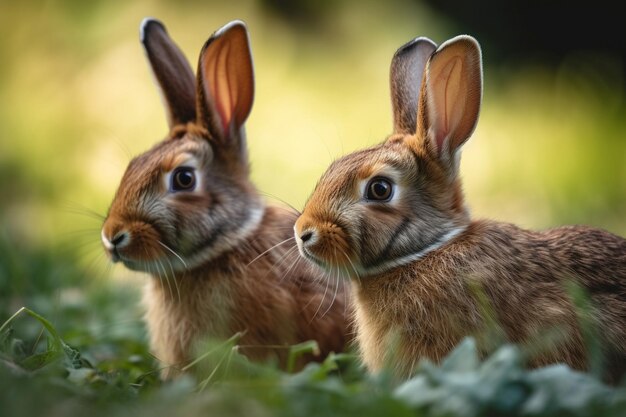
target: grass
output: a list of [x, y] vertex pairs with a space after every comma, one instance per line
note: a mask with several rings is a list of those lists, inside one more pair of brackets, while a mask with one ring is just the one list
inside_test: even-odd
[[[137, 355], [122, 349], [116, 359], [89, 361], [78, 350], [67, 345], [46, 319], [28, 309], [23, 309], [4, 323], [0, 338], [3, 364], [0, 368], [0, 392], [5, 416], [27, 416], [65, 414], [114, 415], [213, 415], [230, 416], [240, 415], [315, 416], [319, 415], [404, 416], [453, 416], [534, 415], [539, 416], [566, 415], [583, 416], [588, 415], [621, 416], [626, 408], [626, 388], [608, 388], [589, 375], [577, 373], [561, 365], [530, 371], [522, 369], [520, 352], [512, 346], [502, 347], [483, 363], [479, 360], [473, 340], [466, 339], [440, 367], [423, 361], [415, 377], [399, 385], [393, 384], [384, 374], [373, 377], [362, 372], [352, 354], [331, 355], [323, 364], [311, 364], [299, 373], [285, 373], [270, 365], [251, 364], [236, 352], [233, 339], [209, 349], [192, 367], [213, 356], [211, 371], [198, 379], [188, 376], [166, 383], [159, 382], [150, 364]], [[22, 311], [45, 327], [47, 333], [47, 348], [26, 353], [24, 343], [7, 330]], [[225, 362], [224, 371], [216, 375]]]
[[[7, 259], [8, 251], [1, 251], [0, 288], [0, 396], [3, 417], [49, 415], [137, 416], [204, 415], [237, 416], [381, 416], [564, 416], [626, 416], [626, 385], [608, 387], [590, 374], [577, 373], [562, 364], [530, 371], [523, 367], [523, 352], [515, 346], [503, 345], [484, 361], [479, 358], [474, 341], [468, 338], [439, 366], [423, 361], [415, 376], [404, 383], [395, 382], [387, 374], [367, 375], [353, 352], [330, 356], [323, 364], [311, 364], [298, 373], [280, 371], [274, 364], [252, 364], [237, 352], [237, 335], [226, 341], [208, 342], [196, 359], [186, 367], [187, 375], [174, 381], [162, 383], [158, 377], [158, 365], [148, 352], [136, 290], [123, 285], [102, 282], [80, 289], [70, 283], [80, 283], [85, 274], [71, 258], [50, 260], [47, 253], [20, 247], [20, 258], [28, 262]], [[292, 347], [292, 358], [316, 348], [314, 344], [307, 343]], [[65, 284], [58, 285], [61, 270]], [[23, 303], [26, 307], [15, 308], [16, 303]]]

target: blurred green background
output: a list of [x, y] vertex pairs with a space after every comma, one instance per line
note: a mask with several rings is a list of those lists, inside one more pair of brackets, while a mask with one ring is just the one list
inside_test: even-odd
[[[613, 34], [596, 33], [604, 42], [574, 40], [567, 32], [578, 25], [589, 32], [601, 31], [603, 26], [589, 29], [589, 22], [572, 21], [557, 8], [551, 11], [564, 20], [540, 26], [531, 16], [544, 16], [539, 2], [524, 21], [516, 8], [491, 10], [495, 2], [478, 2], [475, 9], [460, 8], [460, 2], [323, 0], [177, 1], [16, 1], [0, 0], [0, 279], [0, 322], [25, 303], [51, 315], [57, 325], [71, 328], [66, 309], [75, 306], [82, 323], [89, 319], [94, 338], [107, 332], [142, 332], [136, 287], [145, 281], [118, 267], [111, 270], [100, 248], [99, 228], [128, 160], [164, 137], [167, 131], [163, 107], [139, 42], [138, 25], [145, 16], [159, 17], [195, 67], [199, 48], [212, 32], [233, 18], [242, 19], [249, 25], [256, 73], [256, 99], [247, 127], [254, 180], [261, 191], [301, 209], [315, 182], [333, 158], [380, 141], [392, 130], [387, 68], [397, 47], [417, 36], [427, 36], [439, 43], [459, 33], [474, 34], [482, 44], [485, 68], [483, 108], [477, 130], [463, 151], [462, 168], [467, 198], [474, 216], [510, 221], [534, 229], [571, 223], [590, 224], [626, 236], [626, 131], [623, 52]], [[618, 15], [603, 9], [604, 17], [615, 20]], [[554, 33], [541, 34], [547, 25]]]

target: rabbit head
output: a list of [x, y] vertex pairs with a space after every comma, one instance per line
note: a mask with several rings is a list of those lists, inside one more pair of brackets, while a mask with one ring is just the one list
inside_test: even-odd
[[459, 174], [460, 148], [472, 134], [477, 121], [482, 95], [482, 64], [479, 44], [470, 36], [458, 36], [437, 47], [433, 42], [425, 38], [418, 38], [400, 48], [393, 57], [390, 74], [394, 131], [382, 144], [344, 156], [333, 163], [322, 176], [295, 225], [295, 234], [301, 254], [322, 267], [344, 271], [348, 275], [366, 276], [417, 260], [464, 230], [469, 223], [469, 214], [464, 204]]
[[246, 26], [240, 21], [231, 22], [213, 34], [201, 49], [196, 77], [180, 49], [170, 38], [163, 24], [155, 19], [145, 19], [141, 26], [141, 40], [166, 107], [169, 132], [165, 138], [151, 149], [133, 159], [127, 167], [102, 228], [102, 242], [113, 261], [119, 261], [131, 269], [157, 273], [172, 270], [191, 269], [214, 258], [234, 246], [257, 225], [263, 214], [264, 206], [248, 177], [249, 171], [244, 129], [244, 124], [252, 107], [254, 88], [252, 61]]

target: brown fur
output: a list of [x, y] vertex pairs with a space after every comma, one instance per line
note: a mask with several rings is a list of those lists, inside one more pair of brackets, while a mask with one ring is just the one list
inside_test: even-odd
[[[268, 207], [257, 234], [241, 243], [241, 247], [227, 252], [212, 261], [192, 270], [178, 273], [173, 277], [177, 283], [167, 283], [166, 278], [158, 275], [148, 282], [144, 293], [145, 315], [153, 353], [164, 364], [183, 365], [191, 359], [194, 344], [206, 338], [225, 339], [240, 331], [245, 333], [237, 343], [243, 347], [239, 350], [253, 360], [277, 359], [283, 367], [286, 363], [288, 346], [307, 340], [318, 340], [320, 355], [308, 359], [323, 359], [328, 353], [342, 351], [347, 342], [345, 313], [346, 303], [342, 289], [333, 297], [334, 288], [328, 288], [340, 283], [329, 283], [317, 278], [306, 264], [297, 263], [297, 254], [284, 245], [256, 259], [261, 254], [277, 243], [289, 238], [296, 215], [277, 207]], [[166, 368], [162, 376], [168, 377], [177, 373], [178, 368]]]
[[[409, 376], [423, 357], [440, 362], [464, 336], [475, 335], [483, 352], [489, 351], [498, 340], [519, 343], [529, 348], [529, 363], [534, 366], [562, 361], [579, 370], [589, 366], [585, 331], [591, 328], [603, 351], [608, 380], [615, 381], [626, 372], [626, 240], [604, 231], [580, 226], [571, 226], [540, 232], [527, 231], [510, 224], [487, 221], [472, 221], [465, 205], [458, 171], [460, 146], [469, 138], [477, 120], [481, 97], [482, 75], [479, 45], [469, 37], [457, 37], [431, 52], [433, 43], [422, 38], [402, 47], [392, 63], [392, 85], [395, 131], [384, 143], [349, 155], [334, 162], [320, 180], [296, 224], [296, 237], [301, 254], [323, 268], [341, 271], [352, 278], [357, 336], [363, 361], [371, 372], [388, 367], [399, 377]], [[367, 196], [368, 185], [381, 177], [391, 184], [394, 191], [388, 201], [378, 201]], [[572, 300], [572, 284], [586, 291], [591, 305], [583, 311]], [[410, 97], [412, 90], [405, 83], [422, 79], [419, 97]], [[395, 81], [393, 77], [405, 76], [407, 67], [424, 76]], [[402, 105], [414, 109], [419, 102], [416, 117], [408, 117]]]
[[[301, 261], [291, 240], [296, 211], [280, 207], [266, 205], [249, 179], [249, 169], [243, 124], [252, 108], [253, 76], [246, 29], [242, 22], [233, 22], [214, 34], [202, 48], [197, 81], [193, 80], [191, 71], [179, 71], [187, 66], [183, 54], [170, 39], [161, 23], [147, 19], [142, 26], [142, 40], [166, 102], [171, 131], [164, 140], [131, 161], [122, 179], [102, 229], [103, 244], [111, 258], [134, 270], [149, 272], [152, 276], [145, 289], [144, 302], [152, 352], [166, 365], [162, 377], [174, 376], [193, 356], [197, 343], [207, 338], [225, 339], [241, 331], [243, 335], [238, 342], [243, 353], [255, 360], [277, 359], [284, 367], [289, 345], [310, 340], [318, 341], [320, 352], [304, 359], [320, 360], [330, 353], [343, 351], [350, 333], [346, 317], [346, 295], [341, 282], [324, 279], [324, 272]], [[180, 189], [173, 180], [181, 169], [193, 176], [192, 186]], [[197, 85], [197, 91], [176, 91]]]
[[[489, 349], [490, 340], [480, 340], [481, 335], [487, 335], [483, 307], [491, 308], [495, 316], [491, 318], [500, 326], [505, 340], [518, 343], [532, 343], [542, 337], [554, 337], [554, 345], [531, 358], [531, 364], [536, 366], [561, 361], [579, 369], [587, 368], [586, 351], [580, 328], [581, 314], [590, 314], [602, 336], [607, 356], [615, 349], [626, 355], [626, 328], [623, 323], [626, 310], [626, 292], [623, 285], [615, 287], [617, 283], [626, 279], [626, 241], [602, 231], [581, 227], [568, 227], [539, 232], [530, 232], [509, 224], [486, 221], [471, 222], [465, 233], [447, 245], [429, 254], [421, 260], [375, 276], [364, 278], [355, 286], [357, 334], [366, 365], [373, 370], [379, 370], [389, 363], [399, 375], [407, 376], [422, 357], [439, 361], [465, 336], [471, 334], [478, 336], [483, 349]], [[594, 310], [587, 312], [577, 311], [567, 290], [570, 280], [588, 291]], [[611, 363], [610, 371], [617, 376], [624, 373], [626, 362]], [[485, 293], [487, 306], [483, 306], [477, 299], [476, 291]], [[588, 259], [589, 245], [596, 245], [594, 258]], [[384, 347], [397, 342], [397, 351], [390, 351]]]

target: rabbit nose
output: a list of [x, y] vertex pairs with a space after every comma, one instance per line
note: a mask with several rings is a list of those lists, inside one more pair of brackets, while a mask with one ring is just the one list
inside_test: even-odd
[[301, 241], [304, 243], [305, 243], [311, 240], [314, 236], [314, 232], [310, 230], [303, 232], [300, 236]]
[[305, 215], [301, 215], [297, 220], [294, 226], [295, 237], [299, 247], [310, 246], [314, 244], [317, 240], [317, 228], [314, 222], [310, 218]]
[[130, 235], [128, 231], [123, 230], [118, 232], [111, 238], [107, 237], [103, 230], [102, 235], [102, 240], [104, 245], [107, 250], [112, 251], [121, 247], [127, 245], [130, 239]]
[[111, 241], [111, 242], [114, 246], [119, 247], [123, 245], [126, 241], [127, 240], [129, 235], [127, 232], [123, 231], [124, 232], [119, 232]]

